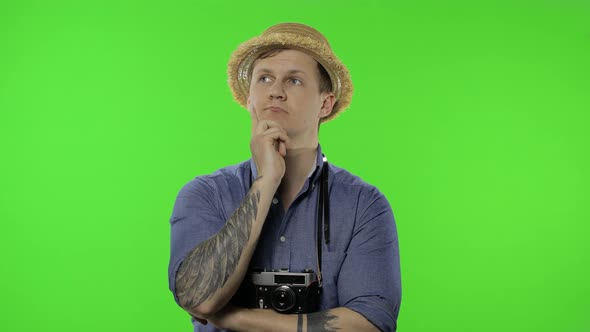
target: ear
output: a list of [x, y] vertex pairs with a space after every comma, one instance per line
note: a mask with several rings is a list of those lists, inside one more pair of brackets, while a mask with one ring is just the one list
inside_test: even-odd
[[322, 93], [323, 102], [320, 110], [319, 115], [320, 118], [324, 118], [330, 115], [333, 109], [333, 107], [335, 103], [335, 97], [333, 93], [331, 92], [327, 92], [329, 93]]

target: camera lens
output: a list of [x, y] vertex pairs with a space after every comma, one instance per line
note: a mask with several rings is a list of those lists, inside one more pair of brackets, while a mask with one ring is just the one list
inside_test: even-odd
[[272, 292], [271, 303], [275, 310], [280, 311], [286, 311], [291, 309], [295, 304], [296, 300], [296, 296], [293, 290], [287, 286], [283, 285], [278, 287]]

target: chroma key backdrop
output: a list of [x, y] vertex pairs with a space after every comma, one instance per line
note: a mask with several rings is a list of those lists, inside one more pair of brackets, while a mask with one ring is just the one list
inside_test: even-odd
[[233, 101], [227, 84], [226, 63], [236, 46], [278, 22], [301, 22], [315, 27], [328, 38], [335, 52], [350, 69], [355, 89], [350, 109], [321, 128], [320, 141], [328, 159], [380, 188], [392, 205], [399, 233], [403, 294], [398, 326], [399, 332], [590, 331], [589, 151], [590, 143], [590, 2], [581, 0], [415, 1], [389, 1], [300, 0], [288, 2], [246, 1], [140, 1], [136, 0], [44, 1], [21, 0], [0, 2], [0, 307], [0, 331], [191, 331], [189, 316], [175, 304], [168, 287], [169, 219], [178, 190], [194, 177], [249, 158], [250, 120], [247, 112]]

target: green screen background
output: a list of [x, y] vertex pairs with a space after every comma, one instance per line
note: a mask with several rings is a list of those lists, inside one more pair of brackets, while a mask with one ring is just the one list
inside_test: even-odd
[[329, 159], [382, 189], [394, 209], [400, 240], [403, 292], [398, 331], [590, 331], [589, 219], [590, 4], [586, 1], [364, 1], [360, 2], [303, 0], [290, 2], [236, 1], [3, 1], [0, 5], [0, 182], [1, 194], [0, 331], [191, 331], [189, 319], [175, 304], [168, 288], [169, 218], [178, 189], [194, 177], [249, 158], [249, 116], [233, 101], [226, 83], [226, 63], [235, 47], [272, 24], [285, 21], [305, 22], [322, 31], [351, 72], [355, 88], [352, 106], [337, 119], [322, 126], [320, 143]]

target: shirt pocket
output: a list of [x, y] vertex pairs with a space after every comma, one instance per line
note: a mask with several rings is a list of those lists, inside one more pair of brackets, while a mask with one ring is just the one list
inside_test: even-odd
[[338, 295], [338, 276], [344, 260], [346, 256], [345, 252], [324, 252], [322, 254], [322, 280], [323, 286], [320, 304], [320, 310], [325, 310], [337, 307], [339, 306]]

